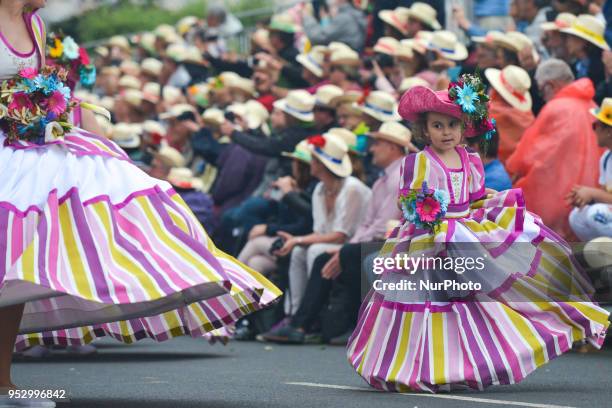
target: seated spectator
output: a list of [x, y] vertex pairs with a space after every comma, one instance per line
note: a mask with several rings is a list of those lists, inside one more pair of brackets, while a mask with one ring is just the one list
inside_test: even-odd
[[531, 110], [532, 106], [532, 100], [529, 91], [531, 87], [531, 80], [528, 73], [520, 67], [510, 65], [501, 70], [491, 67], [484, 72], [491, 86], [490, 95], [489, 115], [496, 119], [496, 126], [499, 131], [499, 150], [493, 153], [503, 164], [514, 151], [525, 131], [532, 124], [535, 119]]
[[342, 89], [332, 84], [327, 84], [318, 88], [315, 94], [315, 104], [313, 110], [314, 122], [314, 126], [317, 132], [324, 133], [337, 125], [335, 108], [330, 105], [330, 101], [335, 97], [342, 95], [344, 93]]
[[398, 7], [392, 10], [382, 10], [378, 12], [378, 16], [384, 23], [384, 36], [392, 37], [398, 40], [400, 40], [407, 37], [409, 33], [408, 20], [410, 13], [410, 9], [403, 7]]
[[330, 83], [339, 87], [345, 91], [361, 91], [361, 88], [357, 82], [358, 78], [358, 68], [361, 63], [359, 56], [356, 52], [350, 49], [341, 48], [332, 52], [330, 56], [329, 81]]
[[258, 224], [252, 227], [249, 233], [248, 241], [238, 256], [239, 260], [254, 269], [266, 276], [276, 270], [276, 256], [270, 252], [272, 243], [278, 239], [277, 232], [283, 231], [293, 235], [305, 235], [312, 231], [312, 215], [311, 210], [306, 215], [299, 207], [304, 200], [309, 204], [315, 184], [310, 175], [310, 165], [311, 155], [306, 141], [301, 141], [292, 153], [283, 152], [284, 156], [292, 158], [292, 176], [283, 177], [272, 183], [277, 192], [273, 194], [279, 203], [275, 219], [266, 224]]
[[414, 38], [419, 31], [433, 31], [443, 29], [437, 19], [437, 11], [433, 7], [426, 3], [420, 2], [413, 2], [407, 12], [408, 17], [407, 38]]
[[466, 138], [467, 143], [474, 151], [478, 152], [483, 163], [485, 174], [485, 188], [497, 191], [504, 191], [512, 188], [512, 181], [501, 161], [497, 157], [497, 153], [499, 149], [499, 144], [501, 137], [499, 127], [489, 141], [482, 135]]
[[354, 235], [358, 221], [365, 215], [366, 205], [371, 195], [370, 189], [363, 183], [351, 176], [352, 169], [346, 144], [336, 136], [326, 134], [309, 138], [311, 153], [311, 174], [320, 181], [314, 191], [312, 201], [313, 233], [302, 236], [295, 236], [279, 230], [278, 234], [284, 241], [284, 245], [274, 253], [278, 256], [291, 255], [289, 271], [289, 289], [290, 295], [285, 297], [285, 315], [290, 316], [295, 314], [301, 304], [308, 279], [315, 258], [330, 249], [337, 248]]
[[313, 9], [303, 8], [302, 22], [307, 38], [314, 44], [327, 45], [334, 41], [341, 42], [347, 44], [353, 49], [358, 50], [362, 50], [365, 42], [366, 26], [366, 19], [362, 12], [354, 7], [349, 0], [334, 0], [335, 12], [324, 27], [309, 13]]
[[384, 175], [374, 184], [371, 196], [367, 204], [365, 215], [349, 243], [318, 255], [311, 270], [303, 300], [287, 325], [282, 326], [264, 335], [264, 340], [295, 343], [299, 344], [304, 342], [305, 335], [317, 318], [330, 293], [332, 285], [336, 285], [336, 290], [347, 293], [346, 304], [341, 305], [347, 310], [347, 321], [336, 321], [340, 333], [348, 339], [349, 329], [357, 320], [357, 314], [360, 303], [361, 285], [361, 260], [365, 254], [361, 251], [369, 249], [363, 244], [375, 241], [382, 242], [387, 232], [387, 226], [390, 220], [397, 220], [402, 216], [396, 204], [397, 190], [401, 175], [400, 167], [406, 150], [411, 144], [411, 132], [399, 123], [386, 121], [379, 130], [370, 135], [373, 139], [371, 147], [375, 164], [384, 170]]
[[559, 13], [554, 21], [541, 24], [542, 32], [542, 43], [550, 57], [557, 58], [566, 61], [570, 60], [567, 53], [566, 40], [559, 30], [570, 27], [576, 19], [576, 15], [569, 13]]
[[140, 148], [141, 146], [141, 135], [142, 129], [138, 124], [122, 123], [118, 123], [113, 128], [111, 138], [114, 142], [126, 152], [132, 161], [137, 162], [142, 162], [143, 154]]
[[595, 186], [597, 182], [598, 160], [601, 154], [592, 127], [592, 116], [588, 111], [596, 105], [593, 103], [594, 89], [592, 82], [586, 78], [575, 80], [571, 69], [565, 62], [555, 59], [550, 59], [541, 63], [536, 72], [536, 81], [546, 103], [534, 122], [525, 132], [516, 149], [506, 162], [506, 168], [515, 181], [513, 187], [522, 188], [528, 209], [540, 216], [545, 224], [569, 241], [574, 237], [568, 222], [569, 208], [560, 204], [575, 185]]
[[599, 162], [599, 188], [577, 185], [573, 187], [567, 197], [570, 203], [575, 207], [571, 212], [569, 218], [570, 225], [575, 234], [583, 241], [588, 241], [598, 237], [612, 237], [612, 113], [612, 98], [605, 98], [600, 108], [591, 109], [591, 113], [596, 119], [593, 125], [599, 146], [606, 149]]
[[337, 136], [345, 142], [349, 149], [348, 153], [351, 160], [352, 170], [353, 168], [352, 176], [365, 183], [367, 178], [363, 161], [363, 157], [365, 156], [365, 148], [368, 145], [360, 146], [358, 144], [358, 136], [348, 129], [335, 127], [329, 130], [328, 133]]

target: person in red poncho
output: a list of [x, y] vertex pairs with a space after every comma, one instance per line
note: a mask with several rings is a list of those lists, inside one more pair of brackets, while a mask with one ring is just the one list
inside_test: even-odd
[[536, 81], [546, 103], [533, 124], [526, 130], [515, 151], [506, 162], [506, 168], [513, 177], [515, 187], [523, 189], [527, 208], [541, 217], [544, 223], [568, 240], [575, 238], [568, 221], [570, 209], [564, 198], [574, 185], [597, 186], [598, 160], [602, 153], [592, 129], [593, 120], [588, 110], [596, 106], [592, 99], [595, 92], [591, 80], [587, 78], [575, 80], [570, 67], [563, 61], [556, 59], [549, 59], [541, 64], [536, 71]]

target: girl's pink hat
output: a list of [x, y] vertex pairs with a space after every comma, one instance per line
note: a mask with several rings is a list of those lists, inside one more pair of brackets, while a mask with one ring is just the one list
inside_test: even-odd
[[417, 121], [419, 113], [430, 112], [436, 112], [448, 115], [460, 119], [462, 118], [462, 110], [460, 106], [449, 99], [448, 91], [433, 91], [432, 89], [422, 86], [416, 86], [405, 92], [399, 103], [398, 112], [403, 118], [412, 122]]

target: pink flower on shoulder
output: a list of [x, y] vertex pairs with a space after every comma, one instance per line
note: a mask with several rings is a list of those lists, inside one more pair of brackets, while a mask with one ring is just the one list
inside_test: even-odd
[[420, 218], [424, 222], [432, 222], [436, 221], [436, 216], [441, 212], [440, 203], [432, 197], [426, 197], [421, 201], [416, 202], [416, 211]]
[[19, 74], [22, 78], [30, 79], [34, 79], [38, 74], [38, 70], [34, 68], [28, 67], [30, 68], [25, 68], [20, 71]]
[[13, 94], [13, 98], [8, 107], [8, 111], [20, 111], [24, 108], [30, 111], [34, 110], [34, 105], [29, 97], [26, 93], [22, 92], [18, 92]]

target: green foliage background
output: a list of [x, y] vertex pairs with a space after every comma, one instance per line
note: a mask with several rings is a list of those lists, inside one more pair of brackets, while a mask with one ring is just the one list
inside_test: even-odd
[[[192, 15], [203, 18], [207, 5], [207, 0], [193, 0], [190, 4], [175, 12], [171, 12], [153, 5], [153, 0], [147, 0], [145, 5], [135, 5], [126, 0], [114, 6], [105, 6], [53, 25], [51, 29], [57, 31], [61, 30], [66, 34], [74, 37], [78, 42], [83, 43], [106, 38], [119, 34], [127, 34], [151, 30], [162, 23], [174, 24], [182, 17]], [[271, 0], [240, 0], [229, 9], [233, 14], [267, 7], [271, 6]], [[240, 18], [245, 27], [252, 26], [266, 16]]]

